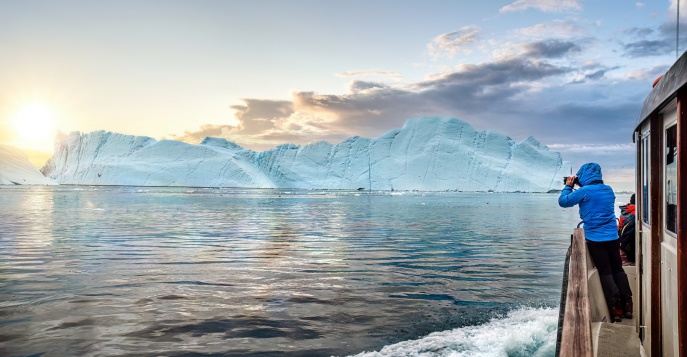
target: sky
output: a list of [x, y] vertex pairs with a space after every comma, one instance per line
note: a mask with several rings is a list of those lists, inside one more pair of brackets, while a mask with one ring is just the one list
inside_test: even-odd
[[612, 0], [422, 0], [353, 0], [345, 2], [303, 0], [199, 1], [69, 1], [0, 0], [0, 143], [24, 149], [37, 167], [50, 158], [56, 129], [62, 132], [102, 130], [198, 143], [206, 136], [221, 137], [258, 152], [285, 143], [306, 144], [322, 140], [335, 144], [351, 136], [376, 137], [403, 125], [407, 119], [425, 116], [456, 117], [478, 129], [498, 131], [519, 142], [531, 135], [576, 167], [590, 161], [601, 163], [606, 181], [619, 190], [633, 188], [634, 154], [632, 135], [643, 102], [656, 78], [664, 73], [687, 46], [686, 3], [677, 38], [677, 0], [632, 1]]

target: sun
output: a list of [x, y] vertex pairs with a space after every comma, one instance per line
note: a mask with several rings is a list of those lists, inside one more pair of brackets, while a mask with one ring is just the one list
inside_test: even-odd
[[50, 150], [53, 144], [56, 126], [55, 114], [51, 108], [41, 103], [31, 103], [24, 106], [19, 110], [14, 118], [14, 125], [15, 131], [18, 137], [16, 141], [25, 147], [37, 150]]

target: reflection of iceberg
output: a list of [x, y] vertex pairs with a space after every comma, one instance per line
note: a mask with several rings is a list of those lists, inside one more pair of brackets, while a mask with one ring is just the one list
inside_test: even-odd
[[548, 356], [555, 355], [558, 313], [557, 309], [530, 309], [515, 310], [502, 319], [494, 319], [482, 326], [468, 326], [447, 331], [437, 332], [416, 340], [406, 341], [387, 346], [377, 352], [365, 352], [355, 356], [360, 357], [425, 356]]
[[0, 145], [0, 185], [55, 185], [56, 182], [43, 176], [30, 162], [27, 156], [21, 151], [10, 146], [4, 145]]
[[198, 146], [170, 140], [157, 141], [151, 138], [131, 136], [101, 131], [83, 134], [76, 132], [58, 138], [54, 156], [41, 171], [61, 183], [78, 184], [172, 186], [332, 189], [405, 190], [441, 191], [445, 190], [546, 192], [559, 187], [563, 174], [569, 170], [569, 162], [563, 162], [559, 153], [551, 151], [531, 137], [519, 143], [499, 133], [476, 131], [468, 124], [455, 118], [433, 118], [410, 119], [403, 127], [373, 139], [353, 137], [335, 145], [319, 142], [303, 146], [285, 144], [264, 152], [254, 152], [222, 139], [207, 138]]

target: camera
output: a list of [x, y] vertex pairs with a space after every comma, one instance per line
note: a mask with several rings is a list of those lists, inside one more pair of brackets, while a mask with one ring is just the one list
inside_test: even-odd
[[[580, 181], [579, 183], [579, 179], [576, 175], [575, 177], [574, 183], [573, 185], [581, 186]], [[563, 183], [565, 184], [570, 176], [567, 176], [563, 178]]]

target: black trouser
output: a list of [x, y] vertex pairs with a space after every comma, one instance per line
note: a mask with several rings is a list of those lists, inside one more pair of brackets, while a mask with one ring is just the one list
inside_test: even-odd
[[632, 293], [627, 276], [623, 269], [619, 249], [619, 239], [612, 240], [614, 241], [597, 242], [587, 240], [587, 247], [596, 268], [597, 268], [602, 287], [609, 309], [613, 309], [618, 302], [623, 303], [631, 300]]

